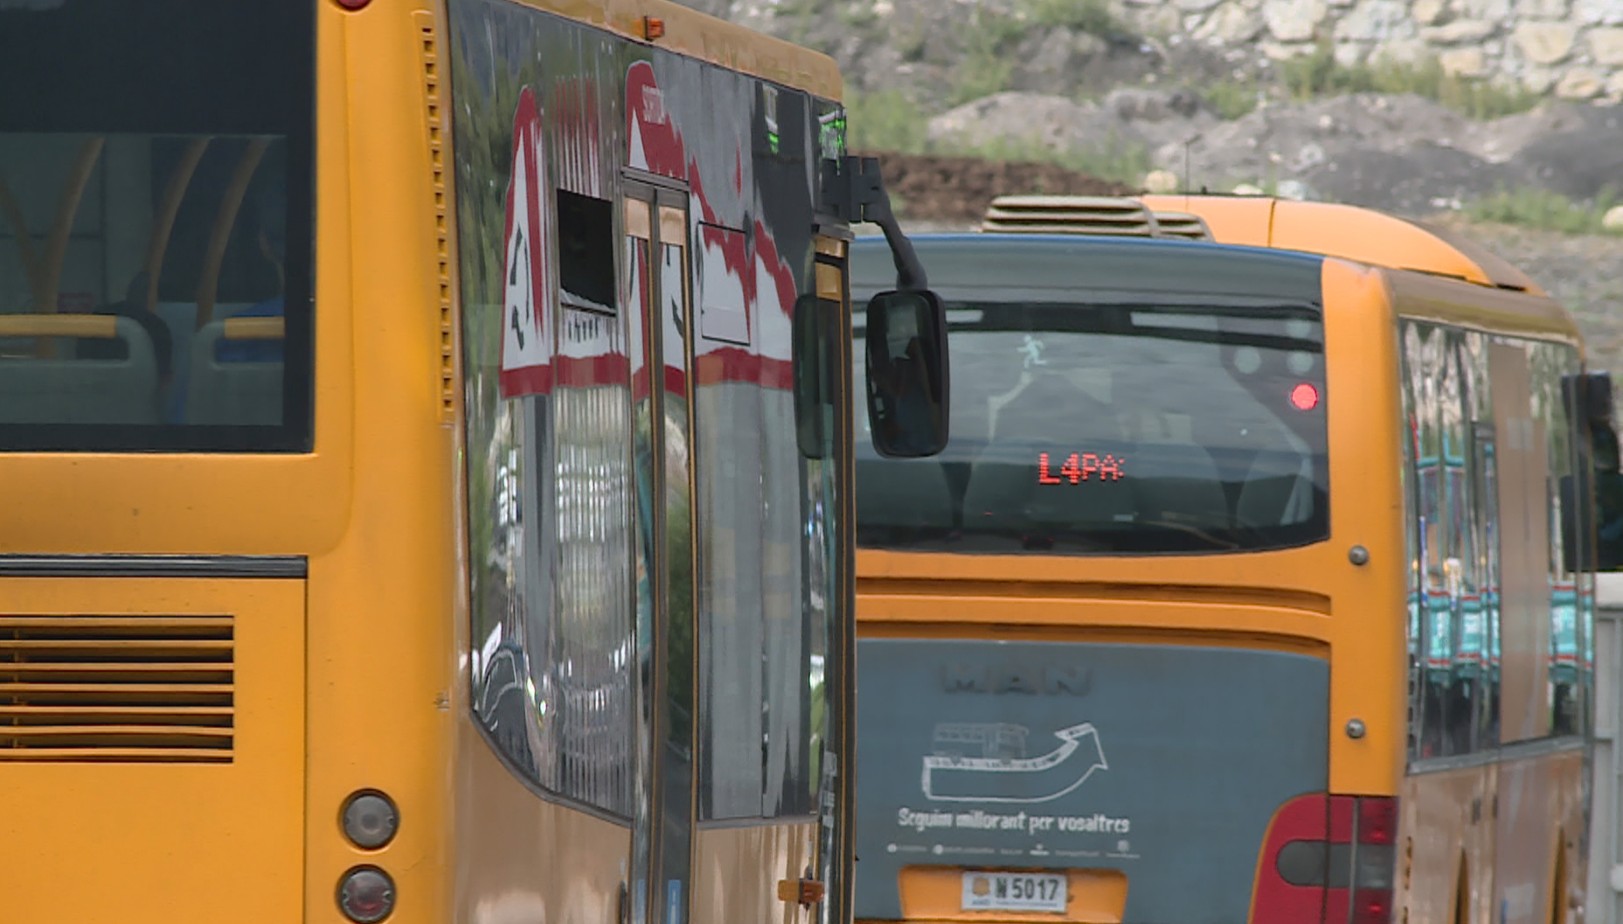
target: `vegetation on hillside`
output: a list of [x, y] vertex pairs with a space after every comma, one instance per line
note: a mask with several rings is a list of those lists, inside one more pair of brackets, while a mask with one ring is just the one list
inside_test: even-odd
[[1608, 230], [1603, 227], [1602, 219], [1610, 209], [1623, 203], [1623, 197], [1616, 188], [1608, 187], [1592, 201], [1577, 202], [1559, 193], [1533, 188], [1506, 190], [1467, 204], [1464, 209], [1466, 216], [1475, 221], [1491, 222], [1572, 234], [1623, 234], [1623, 230]]

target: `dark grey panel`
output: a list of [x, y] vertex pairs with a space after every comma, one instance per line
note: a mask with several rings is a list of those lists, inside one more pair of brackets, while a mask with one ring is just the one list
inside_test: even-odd
[[173, 556], [151, 555], [80, 555], [48, 556], [0, 555], [0, 577], [62, 577], [283, 578], [302, 579], [307, 576], [307, 560], [301, 556]]
[[1327, 787], [1328, 664], [1308, 656], [1236, 649], [1063, 643], [868, 639], [859, 642], [857, 918], [899, 918], [898, 873], [907, 866], [1121, 869], [1129, 877], [1128, 924], [1233, 924], [1246, 918], [1259, 848], [1274, 811], [1293, 796]]
[[[1013, 297], [1028, 297], [1038, 290], [1059, 290], [1075, 301], [1083, 290], [1087, 301], [1106, 301], [1113, 293], [1128, 302], [1132, 293], [1151, 293], [1162, 298], [1184, 295], [1201, 298], [1231, 296], [1319, 303], [1323, 257], [1280, 251], [1192, 242], [1014, 234], [920, 235], [912, 239], [933, 288], [945, 298], [972, 292], [982, 298], [1002, 291]], [[852, 293], [854, 302], [861, 302], [875, 291], [894, 287], [895, 266], [881, 237], [862, 237], [852, 247]]]

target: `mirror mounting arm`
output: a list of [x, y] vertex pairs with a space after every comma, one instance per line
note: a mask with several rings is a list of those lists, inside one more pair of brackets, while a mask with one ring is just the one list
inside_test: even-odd
[[897, 290], [902, 291], [925, 291], [928, 287], [926, 273], [909, 240], [900, 228], [883, 182], [877, 158], [848, 155], [839, 160], [827, 159], [823, 161], [823, 193], [826, 209], [832, 214], [849, 222], [869, 222], [879, 225], [885, 236], [897, 269]]

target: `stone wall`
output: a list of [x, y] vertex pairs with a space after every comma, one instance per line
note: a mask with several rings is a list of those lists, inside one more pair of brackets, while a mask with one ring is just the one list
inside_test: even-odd
[[1494, 81], [1568, 99], [1623, 101], [1623, 0], [1114, 0], [1110, 5], [1136, 26], [1153, 35], [1176, 36], [1227, 48], [1250, 47], [1276, 61], [1312, 52], [1322, 40], [1332, 42], [1336, 58], [1343, 64], [1376, 63], [1384, 58], [1417, 63], [1433, 58], [1452, 74]]

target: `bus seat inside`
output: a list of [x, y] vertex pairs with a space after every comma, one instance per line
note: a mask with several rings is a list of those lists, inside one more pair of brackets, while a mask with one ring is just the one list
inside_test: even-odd
[[[11, 424], [156, 424], [158, 420], [158, 376], [156, 356], [150, 339], [137, 321], [128, 317], [46, 315], [0, 317], [0, 422]], [[122, 341], [121, 358], [58, 358], [54, 355], [38, 355], [34, 346], [42, 339], [60, 341], [87, 338]], [[55, 354], [67, 354], [67, 349], [56, 349]]]
[[283, 364], [281, 360], [265, 361], [221, 361], [217, 355], [218, 346], [225, 340], [281, 340], [278, 319], [250, 319], [271, 324], [278, 328], [276, 335], [233, 336], [239, 319], [228, 318], [211, 322], [196, 332], [191, 347], [190, 375], [185, 402], [187, 423], [199, 424], [276, 425], [282, 422]]

